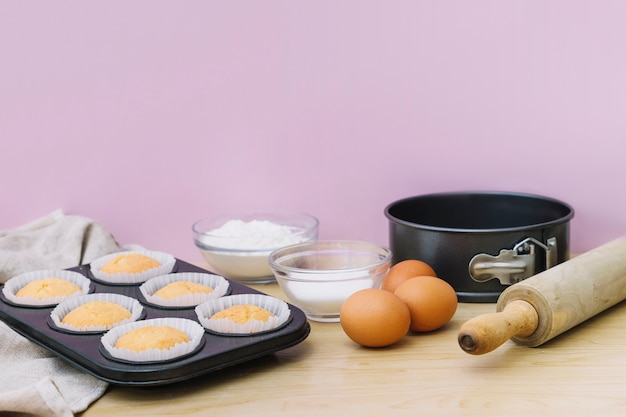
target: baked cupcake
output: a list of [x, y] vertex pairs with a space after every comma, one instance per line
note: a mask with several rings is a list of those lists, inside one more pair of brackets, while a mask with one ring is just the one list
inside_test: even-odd
[[195, 310], [199, 321], [207, 330], [215, 333], [227, 335], [247, 335], [271, 331], [279, 328], [289, 320], [291, 313], [288, 304], [283, 301], [273, 297], [261, 294], [238, 294], [207, 301], [197, 306]]
[[39, 270], [18, 275], [8, 280], [3, 287], [3, 295], [9, 302], [18, 305], [41, 307], [53, 306], [65, 300], [70, 297], [88, 293], [90, 289], [90, 281], [80, 273], [66, 270]]
[[189, 337], [185, 332], [170, 325], [150, 325], [136, 328], [121, 335], [115, 343], [115, 347], [119, 349], [125, 349], [140, 352], [152, 349], [164, 350], [168, 350], [178, 344], [189, 342]]
[[226, 279], [217, 275], [205, 273], [182, 272], [159, 276], [151, 279], [142, 284], [139, 288], [141, 293], [148, 303], [164, 307], [173, 308], [179, 308], [192, 307], [212, 299], [221, 297], [226, 294], [230, 286]]
[[120, 294], [104, 293], [97, 293], [73, 297], [57, 305], [50, 315], [52, 322], [57, 328], [73, 332], [101, 332], [126, 323], [138, 320], [143, 315], [143, 308], [137, 300]]
[[93, 261], [90, 266], [92, 275], [97, 279], [103, 282], [117, 284], [135, 284], [144, 282], [153, 277], [170, 273], [173, 269], [176, 261], [174, 257], [166, 253], [153, 251], [126, 251], [111, 254], [104, 256]]
[[181, 318], [158, 318], [129, 323], [114, 328], [102, 336], [101, 342], [104, 349], [111, 357], [130, 362], [155, 362], [172, 360], [195, 352], [203, 343], [204, 328], [192, 320]]

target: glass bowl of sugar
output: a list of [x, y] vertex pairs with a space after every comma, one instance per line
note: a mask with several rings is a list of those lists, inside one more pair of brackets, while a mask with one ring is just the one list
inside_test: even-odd
[[209, 270], [232, 280], [244, 283], [267, 283], [276, 281], [274, 275], [269, 266], [268, 257], [272, 251], [290, 245], [317, 240], [319, 223], [317, 218], [304, 213], [285, 211], [267, 211], [239, 210], [198, 220], [192, 226], [194, 242], [209, 265]]
[[346, 240], [316, 240], [318, 241], [296, 244], [278, 249], [269, 255], [269, 263], [279, 285], [291, 303], [302, 309], [310, 320], [322, 322], [338, 322], [341, 305], [353, 293], [366, 288], [379, 288], [383, 279], [390, 267], [392, 254], [389, 248], [369, 242]]

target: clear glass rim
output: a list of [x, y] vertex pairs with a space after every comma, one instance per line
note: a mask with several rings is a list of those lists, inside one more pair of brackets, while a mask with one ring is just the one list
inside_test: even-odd
[[[268, 257], [268, 261], [272, 270], [280, 272], [280, 279], [310, 282], [310, 280], [297, 278], [287, 275], [293, 273], [308, 274], [318, 278], [323, 275], [342, 274], [376, 269], [391, 263], [392, 253], [390, 249], [386, 246], [364, 241], [352, 240], [316, 240], [318, 241], [305, 242], [292, 245], [277, 249], [271, 252]], [[283, 265], [280, 260], [290, 254], [296, 254], [313, 250], [317, 251], [322, 250], [331, 250], [334, 249], [341, 249], [358, 250], [361, 252], [367, 252], [380, 257], [379, 261], [356, 267], [318, 270], [305, 268], [301, 268]], [[363, 277], [353, 277], [344, 279], [332, 278], [327, 281], [346, 281], [363, 279]]]
[[[242, 240], [263, 238], [269, 236], [254, 236], [253, 238], [239, 237], [232, 237], [213, 234], [209, 232], [218, 228], [230, 220], [242, 220], [246, 221], [259, 220], [265, 220], [272, 221], [277, 224], [295, 228], [295, 230], [289, 235], [302, 236], [315, 231], [319, 226], [319, 221], [316, 217], [303, 212], [291, 211], [244, 210], [240, 210], [213, 216], [209, 216], [198, 220], [192, 224], [192, 230], [195, 236], [209, 237], [226, 241]], [[297, 219], [304, 224], [295, 226], [291, 224], [296, 222], [281, 222], [279, 218], [292, 219]], [[214, 223], [216, 226], [206, 230], [200, 229], [200, 226], [209, 222]]]

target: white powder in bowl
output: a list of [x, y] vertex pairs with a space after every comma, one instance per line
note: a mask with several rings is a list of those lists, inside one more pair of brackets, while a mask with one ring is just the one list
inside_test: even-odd
[[293, 244], [300, 243], [303, 239], [299, 230], [284, 225], [280, 225], [267, 220], [252, 220], [247, 222], [240, 220], [229, 220], [222, 226], [209, 232], [209, 236], [204, 236], [201, 241], [207, 245], [227, 249], [269, 250]]
[[250, 212], [243, 211], [231, 218], [222, 216], [201, 220], [193, 225], [194, 241], [212, 271], [227, 278], [249, 283], [261, 283], [274, 281], [274, 276], [268, 261], [269, 254], [276, 249], [317, 239], [318, 222], [316, 218], [304, 214], [284, 212], [276, 213]]

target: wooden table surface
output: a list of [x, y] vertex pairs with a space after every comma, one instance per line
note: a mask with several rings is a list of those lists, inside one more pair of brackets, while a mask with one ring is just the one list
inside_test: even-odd
[[[427, 334], [410, 334], [395, 346], [375, 349], [359, 347], [346, 337], [339, 323], [312, 323], [310, 336], [299, 345], [259, 359], [185, 382], [163, 386], [142, 388], [113, 386], [80, 416], [86, 417], [107, 416], [293, 416], [552, 416], [626, 416], [626, 303], [621, 303], [538, 348], [519, 346], [510, 341], [491, 353], [480, 356], [468, 355], [457, 344], [457, 330], [467, 320], [479, 314], [495, 311], [495, 304], [473, 304], [461, 303], [454, 317], [443, 329]], [[252, 286], [268, 294], [285, 298], [276, 284]]]

